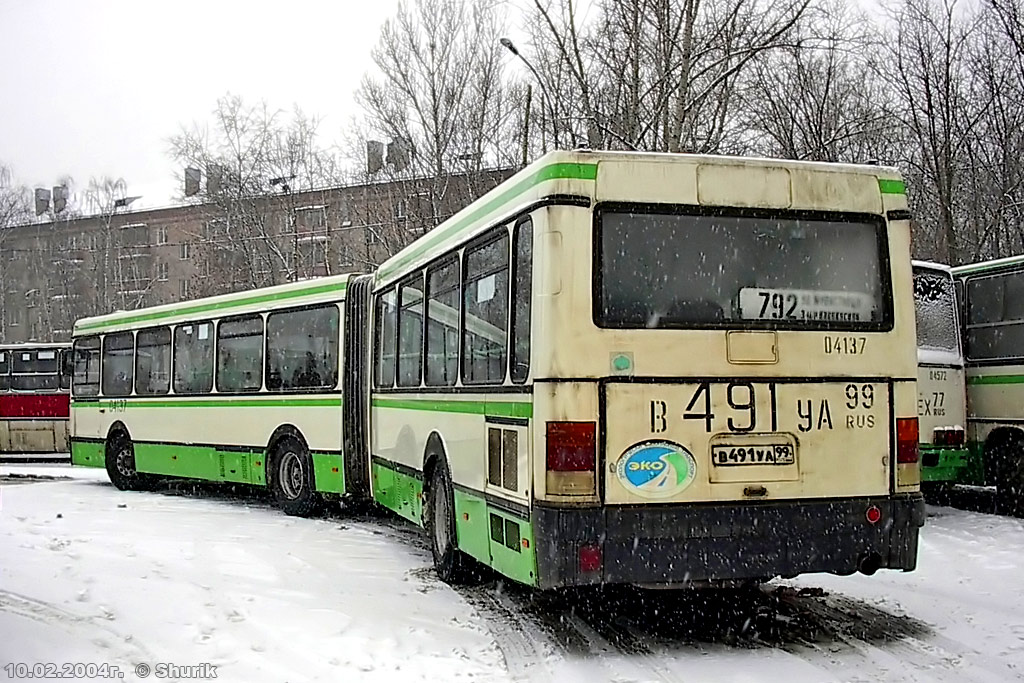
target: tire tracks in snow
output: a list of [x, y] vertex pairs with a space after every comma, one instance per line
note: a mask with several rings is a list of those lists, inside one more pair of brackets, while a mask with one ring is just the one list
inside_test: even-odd
[[49, 626], [54, 626], [72, 635], [78, 635], [109, 654], [113, 664], [128, 662], [134, 663], [156, 661], [154, 655], [142, 644], [137, 642], [131, 637], [120, 633], [108, 623], [104, 623], [109, 618], [102, 616], [84, 616], [67, 611], [48, 602], [0, 589], [0, 611], [36, 621]]
[[894, 667], [903, 675], [918, 674], [914, 679], [926, 681], [970, 681], [982, 683], [1021, 678], [1022, 672], [999, 658], [973, 650], [965, 644], [943, 636], [927, 625], [907, 617], [897, 617], [871, 605], [840, 595], [825, 595], [820, 599], [810, 600], [786, 591], [776, 591], [780, 602], [814, 617], [827, 631], [832, 644], [809, 641], [785, 648], [792, 654], [800, 656], [802, 649], [812, 649], [823, 656], [811, 663], [849, 672], [851, 658], [859, 661], [857, 667], [866, 680], [876, 680], [879, 673], [892, 677]]

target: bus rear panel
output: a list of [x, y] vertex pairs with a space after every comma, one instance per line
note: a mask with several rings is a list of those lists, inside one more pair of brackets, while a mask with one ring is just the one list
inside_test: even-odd
[[598, 165], [594, 208], [552, 207], [547, 224], [560, 238], [537, 238], [550, 249], [536, 258], [540, 281], [557, 284], [538, 306], [536, 325], [543, 337], [534, 356], [534, 532], [539, 586], [608, 583], [667, 585], [755, 581], [810, 572], [872, 573], [880, 568], [914, 570], [924, 510], [920, 492], [909, 234], [902, 183], [865, 172], [847, 174], [737, 162], [683, 163], [603, 161]]

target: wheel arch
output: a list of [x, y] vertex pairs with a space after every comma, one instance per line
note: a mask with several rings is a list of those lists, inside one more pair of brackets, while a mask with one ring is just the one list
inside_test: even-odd
[[432, 479], [434, 472], [438, 466], [447, 467], [451, 478], [450, 466], [447, 459], [447, 448], [444, 439], [439, 432], [433, 431], [428, 437], [425, 445], [423, 458], [422, 477], [423, 494], [425, 499], [428, 497]]
[[984, 471], [985, 483], [991, 485], [999, 480], [999, 463], [996, 462], [995, 453], [998, 449], [1015, 442], [1019, 445], [1024, 444], [1024, 430], [1017, 426], [999, 425], [987, 434], [984, 443]]

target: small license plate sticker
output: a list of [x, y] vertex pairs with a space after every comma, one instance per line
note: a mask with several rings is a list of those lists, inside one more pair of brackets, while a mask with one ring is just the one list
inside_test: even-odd
[[751, 443], [742, 445], [732, 444], [722, 444], [712, 445], [711, 453], [713, 465], [718, 466], [769, 465], [795, 465], [795, 450], [792, 444], [759, 444]]

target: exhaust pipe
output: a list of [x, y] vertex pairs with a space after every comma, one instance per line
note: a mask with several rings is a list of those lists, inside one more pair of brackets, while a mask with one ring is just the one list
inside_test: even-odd
[[878, 552], [868, 552], [863, 554], [862, 554], [858, 561], [858, 571], [865, 575], [870, 576], [877, 572], [881, 565], [882, 558]]

